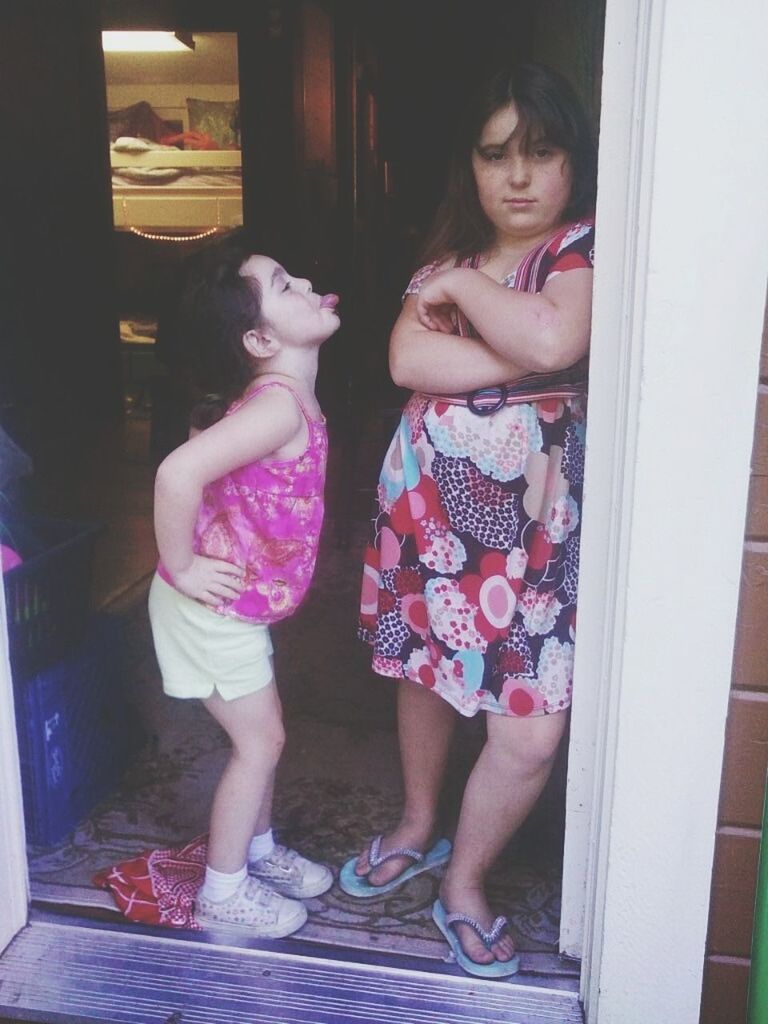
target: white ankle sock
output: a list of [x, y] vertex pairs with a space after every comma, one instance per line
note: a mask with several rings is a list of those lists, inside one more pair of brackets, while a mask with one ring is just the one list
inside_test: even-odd
[[263, 833], [253, 837], [250, 843], [248, 853], [248, 861], [252, 863], [269, 855], [273, 850], [275, 845], [272, 828]]
[[206, 866], [204, 882], [200, 892], [205, 898], [217, 903], [222, 902], [234, 894], [238, 887], [247, 877], [247, 868], [245, 864], [241, 869], [233, 873], [223, 873]]

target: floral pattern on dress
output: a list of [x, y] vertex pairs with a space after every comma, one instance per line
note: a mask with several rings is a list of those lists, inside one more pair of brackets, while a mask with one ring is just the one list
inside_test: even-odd
[[[586, 411], [585, 395], [508, 404], [489, 416], [477, 416], [467, 407], [416, 394], [409, 399], [382, 466], [372, 540], [366, 551], [360, 613], [360, 636], [373, 647], [373, 668], [379, 675], [409, 679], [433, 690], [468, 717], [480, 710], [521, 717], [558, 712], [571, 702]], [[593, 224], [585, 222], [567, 226], [536, 253], [528, 279], [522, 272], [505, 279], [505, 285], [539, 292], [549, 278], [566, 270], [592, 267]], [[414, 294], [439, 264], [430, 264], [415, 274], [406, 294]]]
[[[206, 485], [195, 525], [194, 548], [196, 553], [240, 565], [245, 570], [243, 590], [236, 599], [227, 599], [213, 609], [219, 615], [261, 623], [273, 623], [293, 613], [307, 594], [315, 565], [324, 510], [324, 486], [327, 455], [327, 434], [325, 421], [310, 419], [297, 397], [308, 425], [309, 437], [306, 449], [297, 457], [285, 460], [260, 460], [235, 469], [223, 477]], [[227, 410], [227, 416], [267, 388], [287, 387], [279, 382], [257, 382]], [[157, 570], [169, 584], [174, 583], [161, 563]]]

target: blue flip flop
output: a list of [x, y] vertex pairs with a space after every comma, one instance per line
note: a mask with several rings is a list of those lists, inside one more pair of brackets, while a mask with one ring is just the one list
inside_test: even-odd
[[494, 960], [487, 964], [479, 963], [471, 959], [464, 951], [457, 935], [451, 926], [458, 923], [463, 923], [471, 927], [481, 939], [488, 950], [501, 936], [508, 927], [507, 919], [501, 916], [496, 918], [489, 931], [485, 931], [476, 920], [462, 913], [447, 913], [439, 898], [433, 905], [432, 916], [435, 923], [447, 941], [459, 966], [466, 972], [478, 977], [491, 978], [507, 977], [516, 973], [520, 966], [520, 959], [517, 953], [508, 961]]
[[355, 873], [356, 857], [349, 859], [341, 869], [339, 877], [339, 886], [346, 894], [360, 898], [372, 898], [395, 890], [411, 878], [423, 872], [431, 870], [449, 861], [453, 845], [446, 839], [440, 839], [425, 853], [409, 848], [399, 848], [383, 855], [379, 852], [383, 836], [379, 835], [372, 840], [369, 851], [368, 858], [371, 869], [376, 868], [395, 857], [403, 856], [412, 859], [414, 863], [388, 882], [381, 885], [375, 885], [369, 882], [366, 876], [361, 876]]

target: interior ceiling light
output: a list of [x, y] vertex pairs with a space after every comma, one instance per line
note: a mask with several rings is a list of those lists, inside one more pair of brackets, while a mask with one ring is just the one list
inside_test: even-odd
[[193, 51], [195, 47], [194, 39], [190, 33], [163, 31], [102, 31], [102, 44], [104, 52], [186, 52]]

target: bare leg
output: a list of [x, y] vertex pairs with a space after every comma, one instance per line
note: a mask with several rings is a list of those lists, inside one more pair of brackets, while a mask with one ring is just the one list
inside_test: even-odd
[[226, 731], [232, 742], [232, 753], [217, 787], [211, 812], [208, 852], [208, 865], [219, 872], [232, 873], [238, 871], [246, 862], [248, 847], [264, 805], [269, 805], [274, 774], [284, 743], [282, 711], [276, 688], [273, 683], [255, 693], [227, 702], [216, 692], [203, 702], [207, 709]]
[[[484, 883], [486, 874], [508, 841], [530, 812], [548, 779], [567, 720], [566, 712], [526, 719], [487, 714], [488, 739], [466, 784], [452, 858], [441, 888], [441, 899], [448, 912], [461, 912], [472, 916], [487, 930], [494, 918], [485, 898]], [[489, 951], [474, 932], [465, 925], [458, 925], [458, 933], [466, 954], [479, 963], [510, 959], [514, 953], [514, 944], [509, 936], [503, 936]]]
[[[456, 719], [456, 711], [442, 699], [419, 684], [404, 680], [399, 683], [398, 698], [398, 732], [404, 783], [404, 804], [400, 822], [382, 841], [382, 853], [404, 846], [423, 851], [434, 833], [439, 795]], [[385, 884], [412, 863], [408, 858], [395, 858], [370, 872], [369, 879], [373, 885]], [[369, 871], [367, 848], [361, 855], [356, 866], [356, 872], [362, 876]]]
[[[273, 770], [265, 787], [264, 793], [255, 824], [253, 832], [254, 835], [260, 835], [267, 831], [271, 826], [274, 789], [276, 772], [277, 771]], [[282, 705], [277, 691], [274, 686], [275, 690], [275, 695], [278, 704], [280, 716], [282, 722]], [[274, 672], [274, 659], [270, 657], [270, 661]]]
[[264, 795], [253, 830], [253, 835], [261, 835], [270, 829], [272, 820], [272, 809], [275, 779], [275, 772], [273, 771], [266, 787]]

